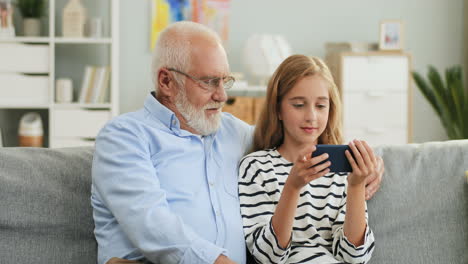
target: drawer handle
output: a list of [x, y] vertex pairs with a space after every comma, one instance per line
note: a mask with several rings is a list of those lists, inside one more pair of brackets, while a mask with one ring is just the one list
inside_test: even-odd
[[367, 94], [367, 96], [372, 97], [382, 97], [386, 94], [384, 92], [374, 91], [368, 91]]
[[369, 133], [374, 134], [383, 134], [385, 130], [382, 128], [371, 128], [369, 127], [365, 130]]
[[84, 141], [93, 142], [95, 141], [95, 138], [93, 137], [81, 137], [80, 139]]

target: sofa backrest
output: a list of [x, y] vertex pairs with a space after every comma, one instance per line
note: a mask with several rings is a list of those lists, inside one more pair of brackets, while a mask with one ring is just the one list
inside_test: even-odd
[[[384, 157], [386, 170], [380, 190], [368, 204], [370, 226], [374, 230], [376, 238], [376, 246], [371, 263], [468, 263], [468, 187], [463, 176], [468, 167], [468, 140], [461, 141], [437, 142], [396, 146], [381, 146], [376, 150]], [[92, 148], [79, 148], [51, 149], [27, 148], [0, 148], [0, 262], [18, 263], [96, 263], [96, 243], [93, 232], [94, 227], [90, 199]]]
[[374, 198], [368, 202], [369, 218], [370, 225], [375, 234], [376, 246], [371, 263], [410, 263], [414, 264], [439, 263], [468, 263], [468, 185], [463, 174], [468, 168], [468, 139], [458, 141], [434, 142], [396, 146], [382, 146], [376, 151], [383, 155], [386, 169], [381, 188]]
[[94, 226], [90, 201], [91, 171], [91, 164], [93, 149], [89, 148], [42, 149], [38, 148], [0, 148], [0, 263], [96, 263], [97, 247], [93, 232]]

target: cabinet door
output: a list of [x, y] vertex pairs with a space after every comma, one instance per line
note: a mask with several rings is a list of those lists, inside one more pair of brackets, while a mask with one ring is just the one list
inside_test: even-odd
[[346, 56], [343, 58], [342, 73], [342, 90], [345, 91], [400, 91], [405, 92], [407, 91], [409, 74], [409, 64], [407, 56]]
[[58, 109], [54, 111], [54, 135], [57, 137], [66, 137], [73, 138], [71, 137], [86, 138], [95, 138], [100, 130], [111, 117], [110, 111], [106, 110], [86, 110], [64, 109]]
[[376, 92], [368, 91], [366, 92], [347, 92], [343, 94], [344, 124], [345, 129], [359, 128], [369, 124], [379, 129], [402, 128], [407, 128], [408, 112], [408, 97], [406, 93], [400, 92]]
[[254, 98], [250, 97], [247, 97], [237, 96], [235, 97], [229, 97], [223, 108], [223, 112], [228, 112], [247, 123], [252, 124], [254, 120], [253, 114], [254, 115], [253, 109], [254, 107]]
[[49, 80], [49, 76], [35, 76], [18, 74], [8, 73], [0, 73], [0, 104], [5, 105], [17, 105], [40, 104], [47, 104], [49, 99], [49, 94], [48, 90]]
[[18, 44], [2, 43], [0, 46], [0, 72], [7, 72], [30, 73], [49, 73], [49, 45], [40, 45]]
[[374, 147], [379, 145], [386, 144], [406, 144], [408, 136], [406, 129], [397, 128], [387, 129], [376, 128], [372, 126], [365, 126], [358, 129], [346, 129], [344, 133], [344, 137], [345, 143], [347, 143], [354, 139], [364, 140]]

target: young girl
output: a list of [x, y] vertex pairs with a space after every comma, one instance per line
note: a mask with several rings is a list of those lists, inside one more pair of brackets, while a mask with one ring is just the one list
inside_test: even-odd
[[370, 259], [374, 246], [374, 236], [367, 224], [367, 218], [365, 196], [365, 178], [377, 173], [382, 162], [380, 158], [375, 156], [366, 142], [355, 140], [349, 143], [354, 159], [348, 151], [346, 155], [353, 170], [349, 175], [345, 173], [334, 174], [329, 172], [330, 161], [318, 164], [328, 158], [326, 153], [311, 159], [316, 144], [340, 144], [342, 139], [341, 129], [340, 102], [338, 91], [328, 68], [320, 59], [298, 55], [294, 55], [284, 60], [269, 81], [266, 101], [255, 131], [254, 144], [254, 152], [241, 159], [239, 174], [239, 193], [245, 236], [248, 248], [258, 263], [363, 263]]

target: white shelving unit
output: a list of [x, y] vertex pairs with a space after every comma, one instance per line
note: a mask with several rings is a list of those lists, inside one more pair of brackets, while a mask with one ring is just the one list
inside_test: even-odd
[[338, 78], [343, 104], [343, 122], [345, 143], [355, 138], [365, 140], [374, 146], [384, 144], [405, 144], [411, 142], [412, 136], [412, 94], [410, 73], [411, 69], [411, 56], [406, 53], [392, 52], [348, 52], [341, 54], [339, 68]]
[[[0, 126], [4, 135], [4, 146], [17, 146], [17, 132], [20, 118], [26, 112], [35, 111], [40, 113], [44, 126], [45, 133], [44, 138], [45, 147], [66, 147], [92, 145], [99, 129], [110, 119], [119, 113], [119, 85], [118, 81], [119, 71], [119, 1], [107, 0], [81, 0], [87, 11], [88, 19], [98, 17], [102, 19], [103, 25], [103, 38], [66, 38], [61, 36], [61, 16], [63, 8], [69, 0], [47, 0], [47, 13], [45, 33], [42, 37], [27, 37], [19, 36], [0, 40]], [[111, 72], [109, 83], [109, 98], [107, 102], [98, 104], [78, 103], [83, 76], [86, 65], [105, 66], [110, 66]], [[74, 97], [72, 103], [56, 103], [55, 94], [55, 81], [60, 78], [70, 78], [73, 82]], [[17, 33], [19, 27], [15, 25]]]

